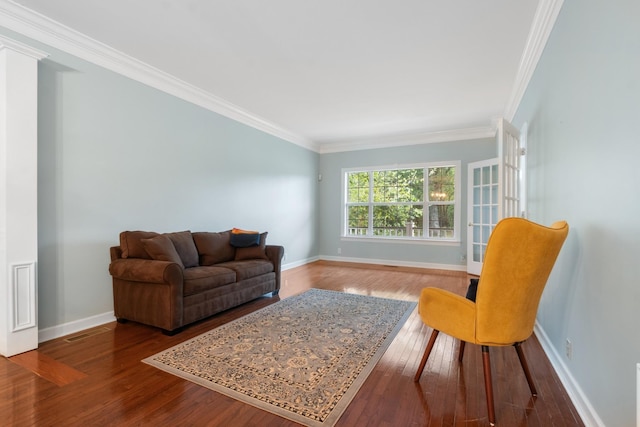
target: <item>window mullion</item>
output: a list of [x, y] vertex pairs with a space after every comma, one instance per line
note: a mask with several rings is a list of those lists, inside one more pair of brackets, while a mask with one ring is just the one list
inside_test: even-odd
[[373, 191], [374, 187], [373, 176], [373, 171], [368, 171], [369, 179], [369, 200], [368, 215], [369, 215], [368, 219], [368, 223], [367, 236], [373, 236], [373, 224], [374, 220], [373, 213]]
[[429, 191], [429, 173], [428, 175], [429, 168], [425, 167], [423, 170], [423, 177], [424, 175], [423, 184], [423, 199], [424, 203], [423, 208], [423, 238], [429, 238], [430, 211], [429, 207], [431, 204]]

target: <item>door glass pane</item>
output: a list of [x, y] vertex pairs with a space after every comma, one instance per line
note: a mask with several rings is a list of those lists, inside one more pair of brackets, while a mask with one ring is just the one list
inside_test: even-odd
[[482, 246], [478, 244], [474, 244], [473, 247], [473, 261], [476, 262], [481, 262], [482, 258], [481, 259], [481, 254]]
[[498, 197], [498, 187], [497, 185], [493, 185], [491, 188], [491, 203], [496, 204], [497, 204], [499, 200]]
[[489, 166], [486, 166], [482, 168], [482, 184], [485, 185], [489, 184], [491, 183], [490, 170]]
[[482, 242], [486, 244], [488, 242], [489, 236], [491, 232], [491, 227], [489, 226], [483, 226], [482, 229]]
[[497, 184], [498, 182], [498, 165], [494, 165], [491, 167], [492, 171], [491, 176], [492, 174], [492, 181], [491, 179], [492, 184]]
[[492, 214], [491, 223], [493, 224], [497, 224], [498, 220], [498, 207], [496, 206], [492, 206], [491, 210]]
[[483, 186], [482, 189], [482, 203], [485, 204], [491, 203], [490, 194], [490, 187], [486, 186]]
[[483, 224], [485, 224], [489, 223], [490, 217], [490, 206], [486, 205], [483, 205], [482, 208], [482, 216], [480, 221], [479, 222]]

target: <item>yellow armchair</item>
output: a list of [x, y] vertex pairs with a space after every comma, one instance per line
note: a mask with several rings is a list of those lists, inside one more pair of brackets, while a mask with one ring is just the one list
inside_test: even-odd
[[475, 302], [469, 300], [462, 296], [437, 288], [426, 288], [422, 290], [419, 302], [419, 313], [424, 323], [434, 329], [432, 333], [414, 379], [417, 383], [420, 378], [439, 332], [443, 332], [461, 340], [459, 360], [463, 358], [465, 342], [481, 345], [482, 349], [489, 424], [495, 425], [495, 414], [490, 365], [489, 346], [503, 346], [514, 345], [533, 396], [537, 393], [520, 344], [532, 334], [540, 298], [554, 264], [568, 233], [569, 228], [565, 220], [546, 227], [521, 218], [505, 218], [497, 224], [488, 241]]

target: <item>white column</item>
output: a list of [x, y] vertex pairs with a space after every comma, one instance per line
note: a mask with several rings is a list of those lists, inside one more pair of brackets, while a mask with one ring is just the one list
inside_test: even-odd
[[37, 61], [47, 55], [30, 47], [0, 36], [0, 355], [9, 356], [37, 348], [38, 342], [37, 311], [37, 186]]

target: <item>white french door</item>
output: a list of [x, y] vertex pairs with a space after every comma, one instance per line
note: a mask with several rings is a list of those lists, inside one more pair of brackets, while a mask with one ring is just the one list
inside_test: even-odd
[[521, 146], [520, 131], [513, 126], [507, 120], [501, 119], [498, 124], [497, 134], [498, 156], [500, 161], [501, 175], [503, 186], [503, 200], [501, 217], [516, 217], [524, 215], [521, 208], [521, 197], [522, 193], [521, 176], [524, 152]]
[[467, 241], [467, 273], [479, 275], [481, 271], [487, 243], [490, 235], [499, 220], [506, 217], [525, 216], [522, 208], [524, 155], [525, 151], [521, 145], [520, 132], [506, 120], [500, 119], [496, 135], [498, 158], [468, 164], [468, 209], [467, 216], [468, 220]]
[[468, 212], [467, 249], [467, 273], [479, 275], [480, 273], [489, 236], [500, 218], [501, 193], [499, 159], [495, 158], [478, 162], [470, 163], [468, 167]]

